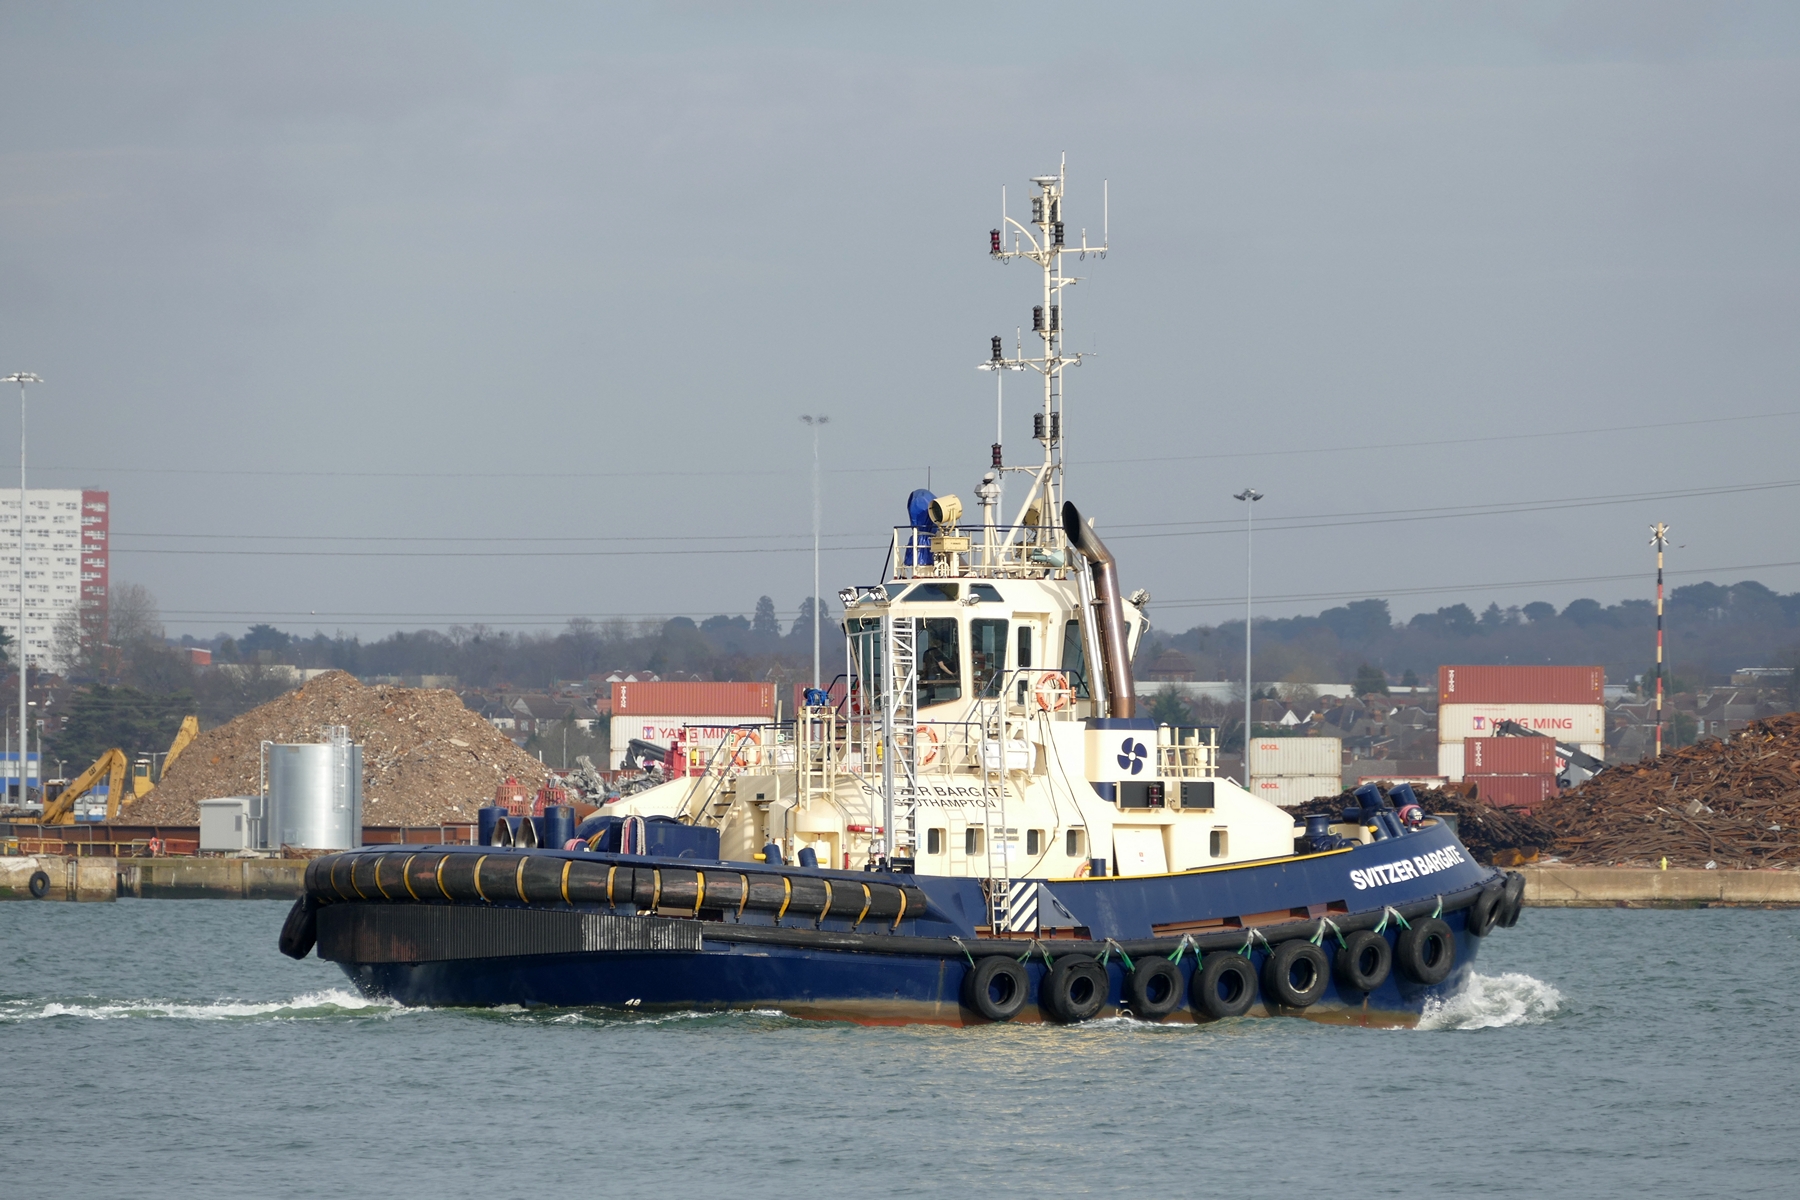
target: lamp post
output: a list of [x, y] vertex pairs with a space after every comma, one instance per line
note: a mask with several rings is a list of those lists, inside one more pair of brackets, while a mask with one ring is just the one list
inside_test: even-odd
[[812, 617], [813, 629], [813, 657], [812, 686], [816, 691], [821, 685], [820, 546], [821, 530], [821, 488], [819, 438], [820, 427], [829, 421], [828, 415], [801, 415], [801, 420], [811, 428], [813, 465], [812, 474], [813, 561]]
[[1250, 788], [1250, 764], [1252, 733], [1253, 693], [1251, 659], [1252, 569], [1253, 503], [1263, 498], [1263, 494], [1248, 487], [1243, 491], [1234, 495], [1234, 499], [1246, 502], [1246, 617], [1245, 640], [1246, 654], [1245, 677], [1246, 686], [1243, 775], [1245, 788]]
[[27, 664], [25, 649], [26, 587], [26, 384], [42, 382], [41, 378], [30, 372], [15, 372], [0, 381], [19, 384], [20, 393], [19, 572], [19, 620], [16, 653], [19, 676], [20, 784], [20, 802], [25, 800], [28, 721], [27, 694]]
[[1662, 753], [1664, 676], [1664, 641], [1663, 618], [1664, 588], [1664, 553], [1670, 528], [1666, 523], [1653, 524], [1650, 544], [1656, 549], [1657, 557], [1656, 689], [1655, 700], [1656, 721], [1655, 736], [1655, 756], [1659, 759]]

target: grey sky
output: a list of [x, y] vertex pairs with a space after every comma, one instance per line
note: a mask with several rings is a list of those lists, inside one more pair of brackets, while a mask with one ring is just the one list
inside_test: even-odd
[[[1800, 487], [1421, 521], [1349, 517], [1794, 481], [1800, 23], [1792, 5], [1577, 4], [732, 6], [185, 4], [0, 6], [0, 369], [34, 371], [33, 483], [112, 489], [116, 578], [150, 586], [177, 632], [236, 631], [251, 621], [364, 633], [471, 622], [551, 628], [574, 615], [746, 612], [765, 591], [790, 613], [810, 585], [808, 435], [797, 414], [829, 412], [826, 588], [874, 579], [880, 545], [915, 485], [970, 495], [993, 435], [993, 377], [976, 371], [990, 335], [1029, 322], [1032, 277], [984, 256], [1005, 184], [1019, 213], [1027, 179], [1069, 154], [1072, 223], [1099, 234], [1101, 179], [1111, 179], [1113, 251], [1069, 297], [1071, 344], [1099, 353], [1070, 377], [1072, 496], [1095, 517], [1166, 629], [1235, 616], [1243, 579], [1237, 490], [1259, 487], [1258, 587], [1273, 614], [1317, 610], [1341, 596], [1390, 595], [1399, 615], [1450, 603], [1641, 595], [1650, 521], [1675, 525], [1674, 566], [1797, 589], [1800, 555], [1786, 518]], [[1009, 378], [1012, 461], [1030, 447], [1026, 383]], [[1347, 452], [1338, 448], [1562, 432], [1570, 436]]]

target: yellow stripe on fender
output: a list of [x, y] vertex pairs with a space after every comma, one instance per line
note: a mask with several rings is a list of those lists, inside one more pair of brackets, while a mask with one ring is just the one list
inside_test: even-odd
[[863, 906], [852, 926], [853, 930], [860, 925], [861, 921], [865, 918], [872, 904], [872, 892], [867, 884], [861, 884], [864, 898]]
[[443, 898], [448, 901], [449, 897], [442, 878], [444, 869], [448, 861], [448, 855], [442, 855], [434, 873], [435, 881]]
[[522, 856], [515, 874], [515, 887], [522, 903], [530, 903], [523, 885], [523, 876], [529, 856]]
[[817, 918], [817, 922], [822, 922], [830, 911], [833, 903], [833, 886], [831, 880], [824, 880], [826, 895], [825, 901]]
[[570, 873], [573, 865], [573, 860], [566, 860], [561, 875], [561, 895], [566, 904], [572, 904], [568, 890]]
[[416, 902], [420, 900], [410, 881], [410, 865], [419, 856], [415, 854], [408, 857], [403, 867], [403, 881], [411, 898]]
[[784, 891], [784, 901], [776, 917], [777, 924], [784, 917], [792, 898], [792, 890], [791, 879], [783, 875]]
[[906, 912], [907, 898], [904, 887], [899, 887], [900, 901], [899, 910], [890, 929], [891, 932], [897, 930]]
[[481, 885], [480, 874], [482, 866], [490, 855], [482, 855], [476, 862], [473, 873], [474, 886], [479, 896], [484, 902], [493, 903], [485, 894]]
[[741, 919], [747, 903], [750, 884], [747, 875], [740, 873], [741, 896], [737, 916]]
[[693, 912], [693, 916], [697, 918], [700, 912], [705, 891], [704, 871], [696, 870], [697, 881], [696, 896]]

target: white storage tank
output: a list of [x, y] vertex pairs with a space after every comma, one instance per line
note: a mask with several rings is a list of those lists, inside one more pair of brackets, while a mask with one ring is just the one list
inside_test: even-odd
[[286, 846], [315, 849], [349, 849], [361, 846], [362, 816], [362, 747], [349, 741], [346, 727], [328, 728], [326, 742], [313, 744], [269, 744], [265, 746], [267, 795], [262, 843], [271, 849]]

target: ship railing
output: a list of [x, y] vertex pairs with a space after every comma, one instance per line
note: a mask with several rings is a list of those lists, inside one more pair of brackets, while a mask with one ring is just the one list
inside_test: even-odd
[[1074, 557], [1060, 528], [1049, 526], [1002, 526], [956, 529], [935, 533], [908, 526], [893, 527], [885, 581], [945, 578], [1036, 578], [1067, 569]]
[[1160, 778], [1201, 779], [1215, 777], [1217, 760], [1217, 728], [1175, 727], [1165, 724], [1158, 727], [1157, 742], [1157, 764]]

